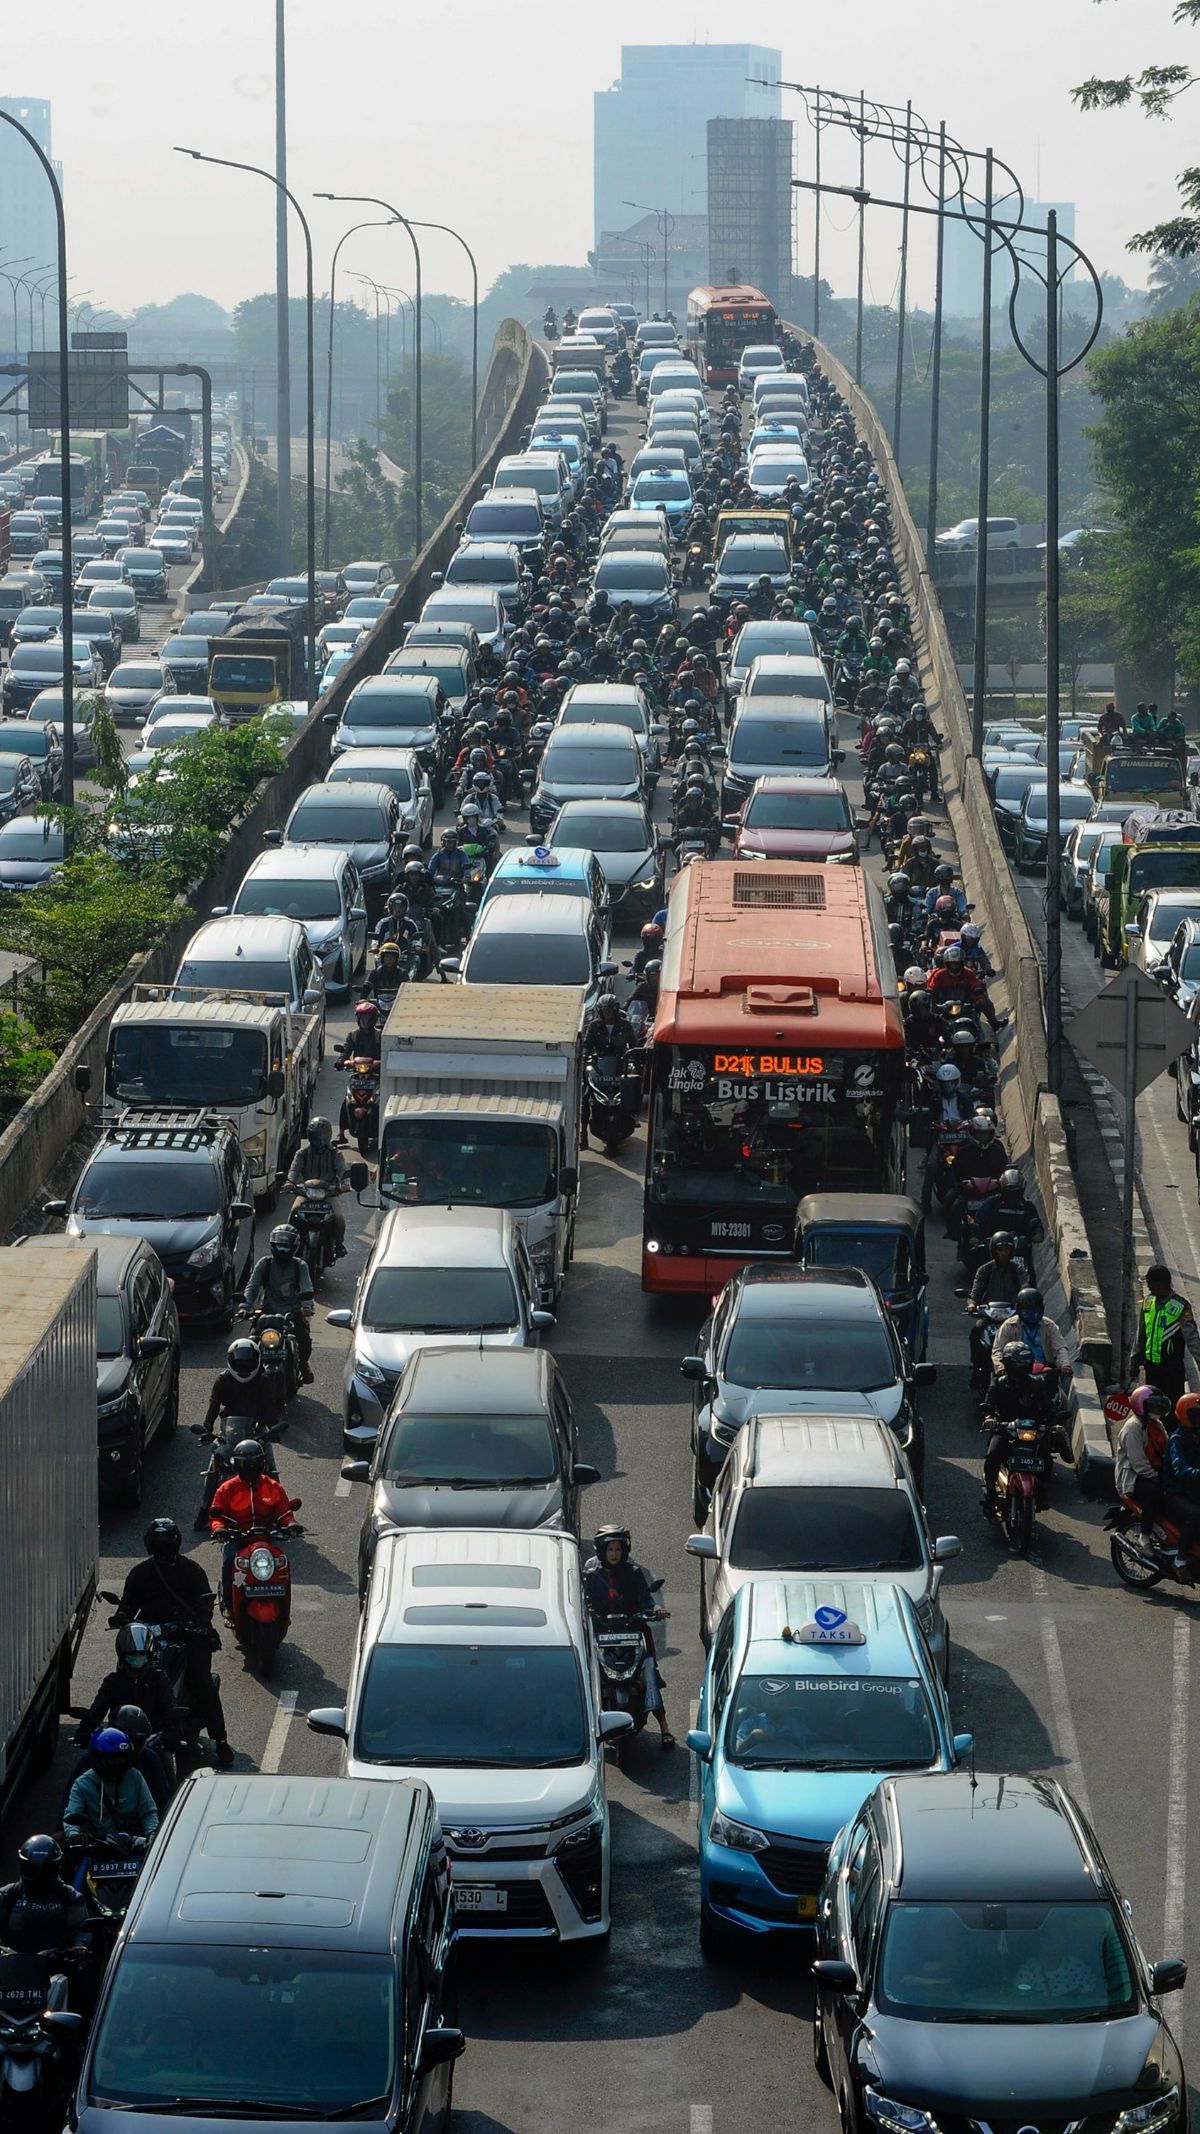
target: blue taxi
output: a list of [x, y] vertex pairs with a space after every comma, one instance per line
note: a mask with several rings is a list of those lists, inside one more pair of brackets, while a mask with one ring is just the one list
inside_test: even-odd
[[712, 1641], [696, 1725], [686, 1738], [699, 1773], [700, 1945], [706, 1956], [728, 1953], [746, 1934], [814, 1930], [829, 1849], [836, 1836], [884, 1777], [899, 1772], [948, 1772], [971, 1750], [972, 1736], [953, 1732], [947, 1698], [908, 1594], [895, 1585], [854, 1580], [782, 1578], [743, 1586], [727, 1609]]
[[604, 869], [593, 852], [583, 848], [550, 846], [535, 838], [524, 847], [509, 848], [501, 854], [485, 886], [481, 907], [499, 896], [524, 892], [533, 892], [590, 899], [604, 927], [606, 939], [610, 915], [610, 894]]

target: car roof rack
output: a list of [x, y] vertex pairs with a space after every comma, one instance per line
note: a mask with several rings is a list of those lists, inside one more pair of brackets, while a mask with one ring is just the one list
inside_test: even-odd
[[235, 1130], [230, 1118], [200, 1109], [165, 1109], [125, 1110], [106, 1136], [108, 1141], [129, 1148], [196, 1149], [209, 1146], [220, 1133]]

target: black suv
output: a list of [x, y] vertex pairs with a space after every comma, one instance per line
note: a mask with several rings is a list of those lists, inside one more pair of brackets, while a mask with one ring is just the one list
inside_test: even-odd
[[1176, 1958], [1149, 1965], [1097, 1840], [1075, 1803], [1053, 1779], [965, 1773], [890, 1778], [877, 1787], [834, 1843], [818, 1905], [814, 2049], [816, 2069], [836, 2093], [843, 2129], [883, 2128], [915, 2134], [970, 2127], [1061, 2134], [1070, 2126], [1151, 2134], [1184, 2134], [1188, 2121], [1186, 2082], [1179, 2049], [1159, 2010], [1158, 1998], [1183, 1986], [1188, 1966]]
[[235, 1131], [225, 1119], [198, 1111], [126, 1112], [89, 1157], [71, 1199], [46, 1202], [45, 1213], [66, 1217], [69, 1235], [76, 1237], [119, 1236], [142, 1239], [154, 1249], [170, 1280], [181, 1321], [231, 1326], [235, 1296], [249, 1273], [253, 1255], [254, 1208], [248, 1166]]
[[[169, 1440], [178, 1426], [181, 1334], [172, 1289], [156, 1252], [141, 1239], [122, 1236], [95, 1236], [86, 1241], [96, 1252], [97, 1316], [97, 1384], [99, 1475], [101, 1490], [135, 1507], [142, 1499], [146, 1447], [157, 1433]], [[83, 1241], [59, 1234], [34, 1239], [40, 1248], [82, 1249]]]

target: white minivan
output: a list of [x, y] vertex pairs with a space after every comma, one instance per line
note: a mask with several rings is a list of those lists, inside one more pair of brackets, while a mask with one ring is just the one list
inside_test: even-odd
[[453, 1868], [457, 1933], [465, 1936], [570, 1942], [604, 1938], [610, 1930], [610, 1839], [604, 1765], [604, 1741], [633, 1727], [630, 1713], [602, 1711], [599, 1675], [587, 1617], [578, 1541], [565, 1531], [406, 1529], [381, 1532], [376, 1546], [344, 1707], [309, 1712], [310, 1729], [345, 1740], [345, 1775], [364, 1779], [422, 1779], [433, 1792]]

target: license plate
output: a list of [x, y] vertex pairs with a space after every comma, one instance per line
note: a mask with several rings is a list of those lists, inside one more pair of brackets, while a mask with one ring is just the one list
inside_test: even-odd
[[817, 1915], [817, 1894], [813, 1894], [800, 1896], [796, 1901], [796, 1915], [799, 1920], [815, 1922]]
[[1021, 1473], [1034, 1473], [1040, 1471], [1042, 1462], [1038, 1454], [1015, 1454], [1010, 1455], [1006, 1463], [1010, 1471]]
[[461, 1911], [490, 1912], [503, 1912], [507, 1910], [508, 1890], [491, 1885], [462, 1884], [456, 1880], [453, 1886], [456, 1907]]

